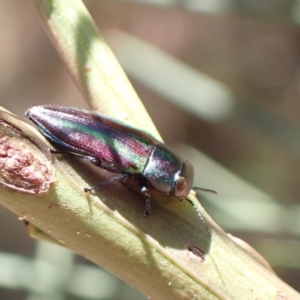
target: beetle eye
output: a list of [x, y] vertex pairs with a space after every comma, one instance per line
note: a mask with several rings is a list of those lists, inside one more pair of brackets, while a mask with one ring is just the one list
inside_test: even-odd
[[194, 173], [192, 165], [187, 161], [183, 161], [179, 175], [176, 179], [173, 190], [173, 196], [177, 198], [185, 199], [189, 194], [192, 187], [194, 175]]
[[181, 176], [180, 175], [176, 181], [174, 188], [174, 197], [178, 198], [182, 198], [183, 199], [187, 197], [190, 191], [188, 188], [187, 183], [184, 177]]

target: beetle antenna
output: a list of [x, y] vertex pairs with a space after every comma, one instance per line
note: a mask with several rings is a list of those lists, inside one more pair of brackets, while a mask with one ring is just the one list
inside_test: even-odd
[[192, 187], [193, 190], [199, 190], [205, 192], [214, 194], [218, 194], [215, 190], [209, 189], [198, 187]]
[[194, 203], [194, 202], [186, 198], [186, 199], [193, 207], [197, 213], [201, 221], [207, 232], [210, 237], [211, 237], [211, 234], [202, 215], [201, 213]]

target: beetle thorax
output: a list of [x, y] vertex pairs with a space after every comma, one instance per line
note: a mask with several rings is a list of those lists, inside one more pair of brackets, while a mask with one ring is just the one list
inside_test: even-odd
[[170, 194], [177, 198], [183, 199], [187, 197], [192, 187], [193, 181], [193, 168], [191, 164], [187, 161], [182, 160], [182, 158], [165, 144], [159, 143], [154, 147], [147, 163], [142, 173], [142, 174], [153, 187], [157, 190], [161, 192], [166, 194]]
[[163, 193], [168, 194], [173, 194], [174, 184], [180, 174], [182, 166], [183, 161], [180, 156], [175, 153], [165, 144], [159, 143], [154, 146], [152, 152], [144, 169], [142, 174], [153, 187], [157, 190]]

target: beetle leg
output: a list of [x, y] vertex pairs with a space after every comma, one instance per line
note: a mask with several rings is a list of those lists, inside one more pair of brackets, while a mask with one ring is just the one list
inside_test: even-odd
[[101, 182], [98, 184], [89, 188], [84, 188], [85, 193], [86, 192], [90, 192], [90, 191], [98, 189], [98, 188], [103, 186], [106, 185], [111, 184], [115, 182], [120, 181], [129, 177], [129, 175], [127, 174], [123, 174], [118, 176], [117, 176], [105, 181]]
[[84, 155], [73, 153], [68, 153], [69, 155], [74, 156], [77, 158], [89, 161], [96, 166], [100, 166], [101, 165], [101, 161], [96, 157], [92, 156]]
[[150, 214], [150, 209], [151, 199], [149, 196], [146, 200], [144, 212], [144, 216], [148, 217]]
[[146, 199], [144, 211], [144, 216], [147, 217], [150, 215], [150, 209], [151, 199], [149, 194], [148, 193], [148, 189], [144, 184], [142, 187], [141, 185], [140, 191], [147, 197]]
[[101, 161], [96, 157], [92, 156], [84, 155], [72, 152], [67, 152], [56, 150], [54, 150], [50, 149], [50, 153], [56, 155], [66, 155], [75, 157], [81, 159], [90, 161], [93, 164], [97, 166], [99, 166], [101, 165]]
[[54, 150], [55, 149], [50, 149], [50, 153], [54, 155], [64, 154], [62, 151]]

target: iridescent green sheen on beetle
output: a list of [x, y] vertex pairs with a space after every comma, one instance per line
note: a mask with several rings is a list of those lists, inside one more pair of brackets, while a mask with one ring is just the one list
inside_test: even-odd
[[[76, 108], [53, 105], [41, 105], [32, 107], [26, 112], [26, 116], [35, 123], [44, 136], [64, 151], [88, 160], [99, 167], [111, 172], [121, 174], [111, 179], [100, 183], [90, 188], [85, 188], [85, 192], [97, 189], [104, 185], [128, 178], [132, 178], [138, 180], [140, 184], [140, 190], [146, 197], [146, 203], [144, 213], [145, 217], [149, 215], [151, 198], [148, 192], [151, 188], [168, 195], [181, 199], [185, 199], [193, 205], [202, 221], [207, 229], [201, 214], [192, 201], [186, 199], [192, 188], [194, 174], [192, 165], [188, 161], [184, 160], [170, 148], [153, 137], [148, 133], [124, 124], [117, 120], [89, 111]], [[199, 188], [205, 191], [212, 191], [204, 189]]]

